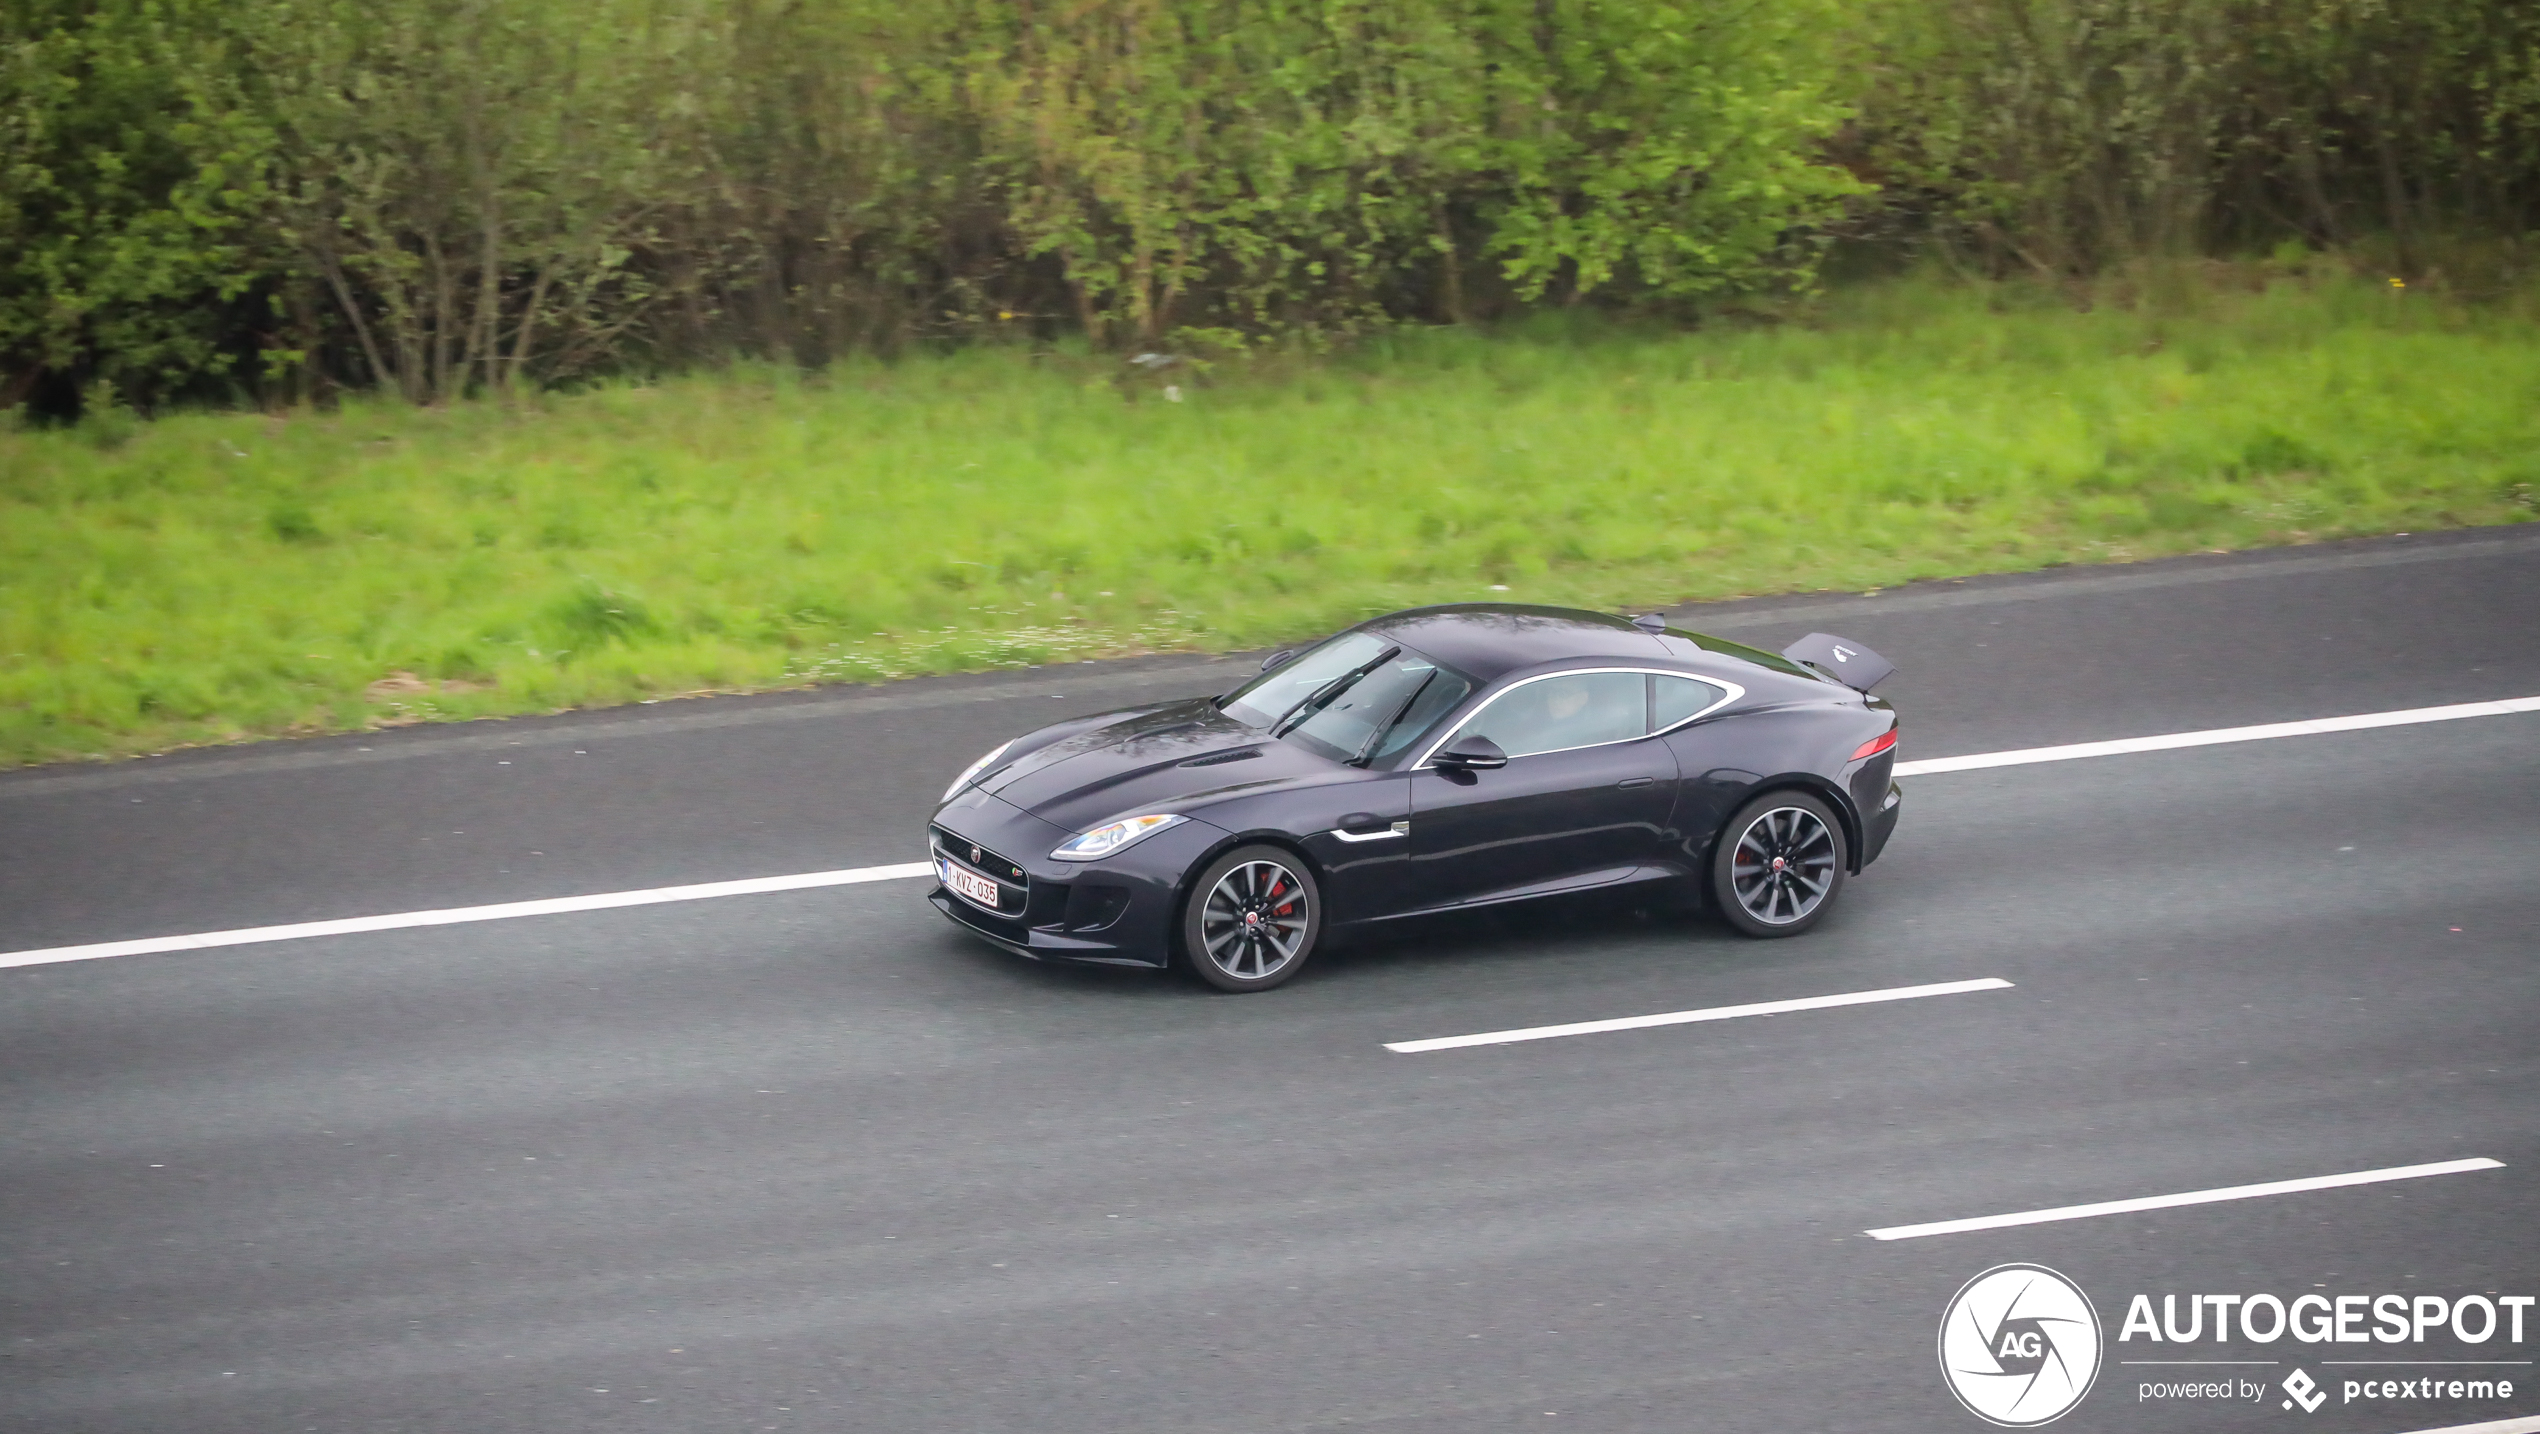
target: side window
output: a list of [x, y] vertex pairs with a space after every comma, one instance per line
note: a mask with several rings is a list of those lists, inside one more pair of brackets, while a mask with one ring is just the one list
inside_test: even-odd
[[1647, 733], [1647, 679], [1643, 673], [1585, 673], [1544, 679], [1519, 686], [1499, 696], [1461, 730], [1487, 736], [1512, 758], [1633, 738]]
[[1657, 732], [1674, 726], [1717, 702], [1726, 694], [1725, 689], [1690, 678], [1654, 674], [1649, 677], [1650, 731]]

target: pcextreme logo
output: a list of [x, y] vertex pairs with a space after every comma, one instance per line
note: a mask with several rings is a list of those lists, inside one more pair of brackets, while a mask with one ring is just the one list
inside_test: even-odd
[[1943, 1311], [1938, 1343], [1939, 1362], [1952, 1393], [1970, 1412], [1998, 1426], [2020, 1428], [2048, 1424], [2076, 1407], [2088, 1393], [2102, 1364], [2102, 1331], [2096, 1312], [2080, 1287], [2056, 1271], [2034, 1264], [2005, 1264], [1982, 1272], [1963, 1286]]

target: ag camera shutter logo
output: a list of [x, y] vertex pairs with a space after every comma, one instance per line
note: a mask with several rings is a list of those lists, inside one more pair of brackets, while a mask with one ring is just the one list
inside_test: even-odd
[[2048, 1424], [2076, 1407], [2090, 1390], [2102, 1363], [2102, 1331], [2095, 1310], [2079, 1287], [2056, 1271], [2033, 1264], [2005, 1264], [1979, 1274], [1963, 1286], [1944, 1311], [1938, 1341], [1939, 1363], [1952, 1393], [1972, 1414], [2001, 1427], [2025, 1428]]

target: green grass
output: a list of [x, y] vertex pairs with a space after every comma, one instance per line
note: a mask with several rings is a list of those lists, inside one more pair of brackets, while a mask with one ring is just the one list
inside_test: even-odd
[[1224, 366], [1168, 403], [1157, 380], [1115, 381], [1107, 364], [999, 349], [835, 367], [816, 379], [760, 370], [429, 412], [370, 402], [289, 418], [188, 414], [115, 430], [0, 432], [0, 765], [137, 752], [247, 736], [612, 703], [653, 695], [891, 677], [1134, 651], [1271, 643], [1407, 604], [1486, 597], [1616, 607], [2337, 537], [2531, 519], [2540, 485], [2540, 329], [2514, 308], [2471, 309], [2344, 281], [2205, 294], [2193, 305], [2080, 313], [2026, 292], [1894, 284], [1840, 295], [1793, 322], [1663, 335], [1558, 323], [1498, 332], [1402, 332], [1331, 359]]

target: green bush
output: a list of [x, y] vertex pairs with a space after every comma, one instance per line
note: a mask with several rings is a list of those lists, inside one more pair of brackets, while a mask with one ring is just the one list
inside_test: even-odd
[[[813, 6], [699, 0], [0, 0], [0, 406], [67, 415], [97, 379], [151, 412], [177, 401], [282, 405], [372, 389], [427, 403], [749, 357], [814, 368], [847, 354], [946, 341], [1173, 355], [1176, 392], [1271, 336], [1349, 337], [1393, 323], [1488, 320], [1594, 304], [1677, 320], [1809, 289], [1830, 242], [1861, 264], [1935, 253], [1968, 271], [2068, 281], [2196, 254], [2270, 254], [2285, 273], [2350, 262], [2403, 282], [2495, 296], [2525, 284], [2540, 223], [2540, 8], [2515, 0], [1675, 0], [1081, 0], [833, 0]], [[2147, 301], [2202, 292], [2175, 264], [2137, 268]]]

